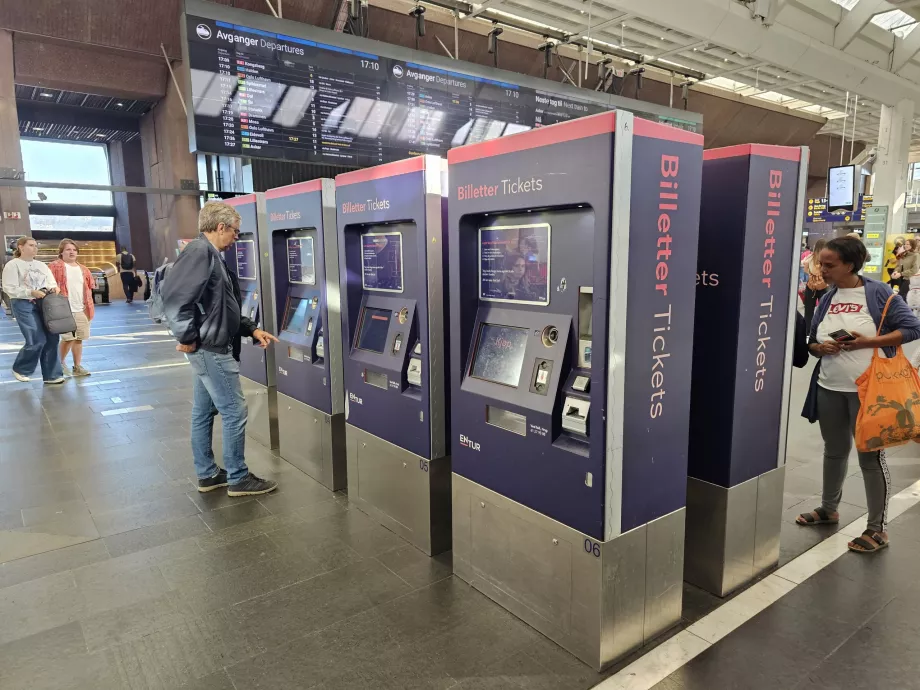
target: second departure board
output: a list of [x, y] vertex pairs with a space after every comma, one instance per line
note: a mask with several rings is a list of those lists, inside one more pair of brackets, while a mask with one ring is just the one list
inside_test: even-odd
[[[203, 152], [350, 166], [369, 166], [422, 154], [444, 155], [450, 147], [474, 143], [608, 110], [603, 104], [507, 83], [199, 17], [187, 15], [188, 54], [194, 115], [194, 150]], [[685, 127], [696, 130], [700, 125], [686, 121]]]

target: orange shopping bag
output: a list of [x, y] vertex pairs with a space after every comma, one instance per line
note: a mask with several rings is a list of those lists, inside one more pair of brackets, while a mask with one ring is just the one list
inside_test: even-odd
[[[878, 347], [874, 351], [870, 366], [856, 381], [860, 403], [860, 410], [856, 421], [855, 438], [858, 451], [872, 451], [903, 444], [911, 440], [920, 441], [920, 377], [904, 354], [902, 347], [898, 345], [896, 355], [891, 358], [880, 357]], [[886, 304], [878, 330], [879, 335], [892, 300], [901, 298], [893, 294]]]

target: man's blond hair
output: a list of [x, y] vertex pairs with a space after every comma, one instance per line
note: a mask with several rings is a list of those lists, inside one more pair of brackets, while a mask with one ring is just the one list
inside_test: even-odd
[[212, 233], [216, 231], [219, 224], [224, 224], [229, 227], [234, 226], [238, 227], [241, 220], [239, 213], [230, 205], [221, 201], [209, 201], [202, 208], [199, 214], [199, 221], [198, 226], [199, 232], [206, 233]]

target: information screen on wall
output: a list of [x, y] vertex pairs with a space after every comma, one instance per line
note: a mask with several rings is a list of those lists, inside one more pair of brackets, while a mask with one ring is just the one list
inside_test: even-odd
[[367, 233], [361, 236], [362, 254], [363, 288], [367, 289], [391, 292], [402, 292], [403, 288], [402, 279], [402, 249], [401, 245], [402, 235], [398, 233]]
[[520, 302], [528, 304], [546, 305], [550, 302], [548, 288], [550, 264], [550, 226], [546, 223], [516, 226], [495, 226], [480, 229], [479, 255], [480, 259], [480, 297], [487, 300]]
[[[423, 154], [445, 155], [450, 147], [473, 143], [605, 111], [606, 105], [505, 82], [489, 79], [199, 17], [187, 15], [187, 30], [194, 124], [195, 151], [363, 167]], [[696, 131], [700, 124], [659, 118]]]
[[288, 270], [289, 282], [295, 284], [314, 285], [316, 281], [313, 237], [293, 237], [287, 239]]
[[256, 261], [254, 244], [254, 240], [238, 240], [234, 245], [237, 258], [237, 262], [238, 278], [246, 280], [256, 280]]
[[855, 166], [840, 166], [828, 168], [828, 206], [829, 210], [842, 209], [853, 210], [855, 206], [856, 195], [855, 190]]

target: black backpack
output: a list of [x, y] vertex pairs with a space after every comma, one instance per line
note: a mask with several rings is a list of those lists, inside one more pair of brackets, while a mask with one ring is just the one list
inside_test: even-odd
[[135, 258], [133, 254], [129, 253], [120, 255], [121, 263], [121, 270], [130, 270], [134, 269], [135, 263]]
[[77, 328], [70, 304], [69, 298], [59, 293], [48, 294], [40, 300], [43, 320], [48, 331], [54, 334], [74, 333]]

